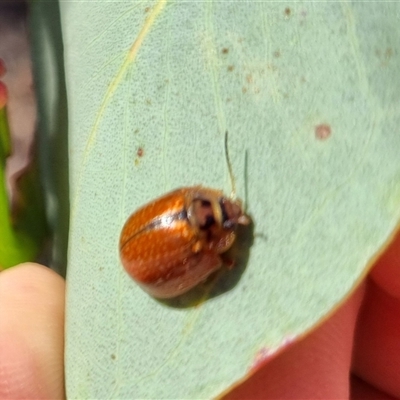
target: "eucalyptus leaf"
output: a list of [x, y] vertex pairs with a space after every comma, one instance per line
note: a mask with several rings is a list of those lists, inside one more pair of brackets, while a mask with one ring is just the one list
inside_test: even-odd
[[[371, 260], [387, 241], [399, 222], [400, 209], [399, 60], [398, 4], [391, 2], [331, 2], [163, 1], [118, 2], [60, 2], [61, 9], [70, 122], [69, 142], [70, 156], [71, 224], [69, 249], [66, 358], [68, 398], [212, 398], [227, 390], [288, 342], [296, 340], [334, 310], [366, 273]], [[232, 192], [224, 146], [224, 131], [229, 131], [228, 145], [238, 196], [246, 201], [246, 208], [254, 223], [247, 245], [247, 255], [232, 268], [241, 271], [232, 285], [224, 286], [223, 275], [200, 302], [160, 302], [147, 295], [131, 280], [121, 266], [118, 251], [119, 232], [128, 216], [138, 207], [175, 188], [199, 184]]]

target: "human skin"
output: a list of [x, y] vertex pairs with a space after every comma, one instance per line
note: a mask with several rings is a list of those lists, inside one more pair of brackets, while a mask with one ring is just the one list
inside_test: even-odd
[[[225, 400], [242, 399], [382, 399], [400, 399], [400, 233], [378, 261], [369, 275], [346, 301], [324, 322], [268, 362], [248, 379], [224, 396]], [[61, 399], [65, 397], [64, 386], [63, 360], [64, 301], [65, 287], [64, 280], [48, 268], [35, 264], [24, 264], [0, 273], [0, 399]], [[361, 378], [349, 378], [351, 370]]]
[[23, 264], [4, 271], [0, 273], [0, 399], [60, 399], [64, 397], [63, 357], [64, 335], [64, 307], [65, 285], [64, 280], [54, 272], [47, 268], [36, 264]]

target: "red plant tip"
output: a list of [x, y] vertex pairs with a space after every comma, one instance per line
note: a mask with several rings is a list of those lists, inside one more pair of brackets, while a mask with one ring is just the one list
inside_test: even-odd
[[8, 93], [7, 88], [3, 82], [1, 80], [0, 82], [0, 111], [6, 105], [8, 97]]
[[0, 57], [0, 77], [3, 76], [6, 72], [6, 68], [3, 60]]

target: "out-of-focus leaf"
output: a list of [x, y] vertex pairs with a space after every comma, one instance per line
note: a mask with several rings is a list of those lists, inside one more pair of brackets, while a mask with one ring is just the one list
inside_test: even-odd
[[0, 109], [0, 236], [0, 270], [10, 267], [22, 262], [29, 261], [34, 261], [40, 251], [46, 232], [46, 224], [44, 216], [43, 199], [38, 182], [39, 178], [38, 173], [33, 164], [25, 171], [21, 175], [17, 185], [17, 199], [15, 207], [11, 207], [6, 187], [5, 168], [7, 158], [11, 152], [10, 136], [8, 124], [6, 106]]
[[35, 91], [38, 101], [38, 147], [40, 171], [44, 189], [47, 219], [52, 235], [52, 245], [51, 260], [49, 265], [52, 269], [65, 276], [67, 260], [67, 252], [69, 217], [68, 140], [68, 124], [63, 55], [63, 45], [61, 37], [58, 2], [31, 2], [29, 17], [33, 67], [35, 79]]

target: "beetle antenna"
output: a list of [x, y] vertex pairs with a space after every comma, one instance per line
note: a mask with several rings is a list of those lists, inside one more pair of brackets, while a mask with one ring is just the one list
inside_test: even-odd
[[229, 175], [231, 183], [231, 196], [233, 199], [236, 195], [236, 186], [234, 177], [233, 172], [232, 166], [229, 155], [228, 146], [228, 131], [226, 131], [225, 134], [225, 139], [224, 143], [225, 147], [225, 155], [228, 168]]
[[248, 202], [248, 151], [246, 148], [244, 158], [244, 192], [245, 190], [244, 197], [244, 202], [243, 207], [246, 214]]

